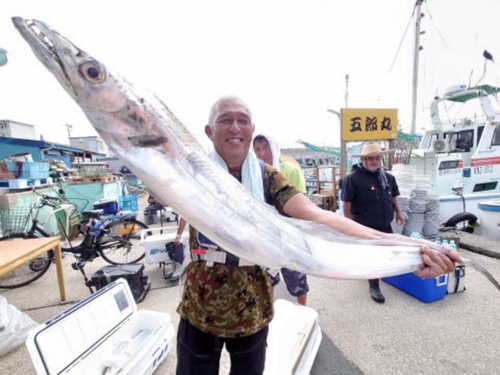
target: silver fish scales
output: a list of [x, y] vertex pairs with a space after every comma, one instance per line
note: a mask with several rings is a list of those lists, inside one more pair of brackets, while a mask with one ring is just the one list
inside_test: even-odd
[[[369, 240], [352, 237], [342, 234], [325, 225], [284, 217], [252, 196], [243, 186], [210, 159], [193, 135], [158, 98], [146, 91], [141, 91], [110, 71], [100, 62], [74, 45], [66, 38], [43, 22], [13, 17], [13, 23], [38, 58], [82, 109], [98, 133], [116, 155], [127, 162], [127, 166], [151, 189], [156, 196], [169, 205], [191, 224], [225, 249], [249, 261], [271, 268], [287, 267], [311, 275], [328, 278], [361, 279], [385, 277], [414, 271], [424, 265], [419, 247], [424, 243], [438, 250], [443, 249], [427, 241], [423, 242], [404, 237], [396, 239]], [[479, 270], [500, 290], [500, 286], [492, 276], [479, 265], [467, 260], [468, 264]]]

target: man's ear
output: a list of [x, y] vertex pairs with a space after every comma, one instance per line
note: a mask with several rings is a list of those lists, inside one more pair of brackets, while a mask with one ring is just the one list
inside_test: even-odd
[[205, 134], [206, 134], [208, 138], [212, 140], [212, 129], [210, 125], [206, 125], [205, 128]]

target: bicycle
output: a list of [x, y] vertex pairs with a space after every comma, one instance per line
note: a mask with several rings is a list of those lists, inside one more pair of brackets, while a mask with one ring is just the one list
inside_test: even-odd
[[[72, 253], [77, 259], [72, 265], [73, 269], [81, 271], [87, 281], [83, 268], [86, 263], [100, 256], [107, 262], [111, 264], [126, 264], [138, 262], [145, 256], [145, 250], [140, 244], [141, 230], [150, 228], [132, 215], [114, 216], [101, 220], [105, 212], [101, 209], [96, 210], [86, 210], [81, 213], [83, 220], [87, 220], [86, 225], [79, 222], [75, 231], [75, 225], [67, 230], [58, 222], [59, 231], [64, 240], [61, 245], [63, 253]], [[42, 237], [50, 237], [56, 235], [39, 222], [43, 207], [50, 207], [52, 211], [44, 223], [45, 224], [61, 210], [60, 205], [65, 199], [42, 194], [39, 199], [35, 200], [29, 207], [13, 207], [8, 212], [0, 211], [3, 231], [0, 241], [15, 240]], [[0, 288], [11, 289], [27, 285], [41, 277], [49, 269], [54, 257], [53, 250], [36, 259], [0, 278]], [[79, 230], [84, 231], [83, 240], [73, 247], [72, 241], [78, 238]]]

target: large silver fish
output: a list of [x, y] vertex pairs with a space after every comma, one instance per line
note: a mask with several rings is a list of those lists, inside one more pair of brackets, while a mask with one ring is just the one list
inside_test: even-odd
[[113, 152], [163, 201], [167, 203], [191, 224], [225, 249], [251, 262], [272, 268], [286, 267], [312, 275], [328, 278], [361, 279], [384, 277], [415, 271], [423, 266], [420, 244], [409, 238], [397, 240], [363, 240], [343, 235], [323, 225], [284, 217], [256, 199], [235, 179], [211, 160], [191, 133], [159, 99], [146, 91], [142, 92], [109, 70], [100, 62], [74, 45], [70, 41], [43, 22], [15, 17], [12, 22], [31, 47], [36, 56], [57, 79], [70, 96], [77, 102], [97, 131]]

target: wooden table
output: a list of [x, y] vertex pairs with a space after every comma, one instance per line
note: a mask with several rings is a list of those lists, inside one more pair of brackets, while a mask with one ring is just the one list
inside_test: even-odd
[[66, 299], [63, 270], [62, 265], [61, 245], [58, 237], [51, 237], [47, 238], [41, 238], [12, 241], [0, 241], [0, 276], [4, 275], [14, 270], [24, 264], [46, 252], [53, 249], [55, 261], [61, 301], [65, 301]]

